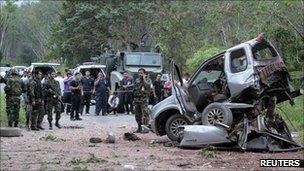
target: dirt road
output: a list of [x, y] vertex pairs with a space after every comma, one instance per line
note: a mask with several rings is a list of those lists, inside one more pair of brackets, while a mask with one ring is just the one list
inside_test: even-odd
[[[158, 137], [152, 133], [144, 134], [137, 134], [142, 140], [131, 142], [123, 139], [123, 133], [134, 130], [136, 124], [134, 119], [134, 115], [128, 115], [120, 114], [116, 116], [111, 115], [107, 116], [82, 116], [83, 121], [70, 121], [68, 115], [63, 115], [61, 122], [64, 127], [63, 129], [46, 130], [37, 132], [29, 131], [23, 129], [23, 136], [12, 138], [1, 138], [1, 170], [93, 170], [110, 169], [121, 170], [126, 168], [131, 169], [157, 170], [164, 169], [168, 170], [195, 169], [247, 169], [261, 169], [259, 166], [259, 159], [274, 158], [303, 158], [303, 152], [271, 153], [252, 153], [248, 152], [244, 153], [236, 152], [212, 151], [190, 150], [183, 150], [176, 147], [165, 147], [164, 144], [169, 145], [167, 137]], [[107, 131], [112, 131], [116, 137], [116, 144], [106, 144], [105, 142]], [[93, 144], [88, 141], [92, 137], [97, 137], [102, 138], [103, 143]], [[150, 143], [154, 140], [158, 140], [158, 143]], [[47, 123], [44, 121], [44, 127], [47, 128]]]

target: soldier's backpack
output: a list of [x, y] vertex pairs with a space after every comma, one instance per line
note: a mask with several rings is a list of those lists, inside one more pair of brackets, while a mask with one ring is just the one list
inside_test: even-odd
[[8, 79], [7, 83], [5, 87], [5, 91], [8, 95], [15, 96], [20, 96], [22, 93], [22, 83], [20, 79], [20, 78], [13, 77], [9, 79]]

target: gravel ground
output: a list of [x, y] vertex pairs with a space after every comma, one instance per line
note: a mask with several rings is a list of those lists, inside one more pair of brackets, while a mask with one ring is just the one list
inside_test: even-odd
[[[112, 115], [104, 116], [82, 116], [83, 121], [70, 121], [68, 115], [62, 115], [61, 124], [65, 127], [61, 129], [47, 130], [35, 132], [22, 129], [23, 137], [5, 138], [1, 138], [1, 170], [114, 170], [130, 169], [141, 170], [178, 170], [193, 169], [197, 170], [208, 169], [244, 169], [248, 170], [253, 169], [264, 169], [259, 167], [259, 159], [278, 158], [298, 158], [303, 158], [303, 151], [296, 152], [276, 153], [253, 153], [249, 152], [243, 153], [238, 152], [216, 151], [207, 151], [201, 154], [199, 150], [186, 150], [171, 146], [165, 147], [170, 143], [167, 137], [159, 137], [152, 133], [142, 134], [137, 134], [141, 140], [131, 142], [123, 139], [123, 134], [136, 129], [134, 115], [128, 115], [120, 114], [117, 116]], [[112, 144], [104, 143], [109, 131], [114, 133], [116, 137], [116, 143]], [[102, 138], [103, 142], [95, 144], [89, 142], [90, 137], [97, 137]], [[47, 128], [48, 124], [44, 121], [44, 127]], [[150, 142], [157, 139], [155, 144]]]

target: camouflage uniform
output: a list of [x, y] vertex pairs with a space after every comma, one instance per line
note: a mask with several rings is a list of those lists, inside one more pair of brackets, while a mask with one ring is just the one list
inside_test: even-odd
[[148, 123], [149, 118], [148, 113], [148, 101], [150, 93], [150, 86], [147, 81], [146, 83], [145, 81], [138, 78], [138, 79], [135, 80], [134, 89], [133, 96], [134, 94], [134, 100], [133, 100], [135, 116], [136, 121], [138, 124], [138, 131], [141, 131], [141, 125], [143, 124], [147, 125]]
[[59, 82], [54, 79], [47, 79], [45, 83], [45, 96], [46, 102], [47, 102], [45, 106], [47, 115], [48, 115], [48, 120], [50, 129], [52, 129], [52, 122], [53, 118], [52, 113], [53, 106], [56, 115], [55, 117], [56, 121], [55, 126], [59, 127], [60, 129], [59, 122], [61, 111], [61, 104], [58, 98], [60, 95], [61, 97], [61, 91]]
[[25, 87], [25, 90], [26, 92], [22, 94], [22, 95], [24, 102], [24, 107], [26, 114], [26, 126], [28, 129], [29, 125], [29, 122], [31, 117], [32, 107], [31, 103], [29, 101], [29, 89], [30, 83], [29, 85], [31, 78], [27, 77], [28, 78], [23, 79], [23, 83]]
[[11, 127], [14, 125], [14, 127], [17, 127], [19, 122], [19, 118], [20, 102], [21, 98], [20, 97], [22, 93], [23, 91], [24, 93], [24, 87], [23, 83], [19, 77], [18, 72], [14, 70], [12, 70], [9, 77], [7, 79], [6, 85], [4, 89], [4, 90], [6, 94], [6, 109], [8, 121], [8, 126]]
[[31, 109], [32, 109], [30, 119], [31, 117], [31, 126], [30, 126], [32, 130], [38, 130], [38, 128], [42, 128], [41, 126], [45, 112], [44, 109], [44, 102], [43, 91], [42, 87], [41, 80], [31, 79], [30, 81], [29, 79], [28, 93], [29, 103], [32, 104]]

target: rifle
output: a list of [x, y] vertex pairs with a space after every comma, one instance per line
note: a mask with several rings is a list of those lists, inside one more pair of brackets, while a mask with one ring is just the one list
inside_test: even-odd
[[[58, 104], [59, 102], [61, 106], [61, 113], [65, 112], [64, 111], [64, 104], [61, 99], [59, 99], [57, 95], [52, 95], [53, 99], [57, 100]], [[54, 92], [56, 92], [53, 88], [48, 86], [48, 88], [49, 88]]]

